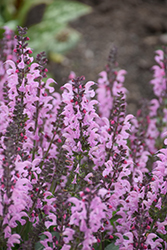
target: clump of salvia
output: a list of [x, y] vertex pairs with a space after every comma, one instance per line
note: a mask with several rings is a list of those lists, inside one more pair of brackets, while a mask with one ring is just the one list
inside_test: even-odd
[[167, 128], [167, 105], [166, 98], [167, 88], [166, 67], [166, 48], [156, 51], [155, 61], [159, 64], [153, 67], [153, 78], [151, 82], [156, 97], [150, 101], [145, 101], [136, 116], [126, 113], [126, 99], [127, 91], [123, 84], [125, 78], [126, 70], [120, 70], [116, 60], [117, 48], [112, 48], [106, 70], [101, 72], [97, 83], [90, 81], [86, 82], [84, 77], [76, 77], [72, 71], [68, 80], [60, 89], [60, 93], [55, 92], [55, 81], [47, 76], [47, 60], [44, 52], [37, 55], [35, 60], [32, 56], [32, 50], [28, 46], [29, 37], [26, 36], [27, 29], [18, 26], [18, 35], [14, 36], [13, 32], [5, 27], [4, 32], [4, 37], [1, 41], [0, 60], [0, 130], [0, 249], [11, 249], [80, 250], [106, 249], [118, 246], [120, 250], [131, 249], [139, 250], [144, 249], [167, 249], [167, 163]]

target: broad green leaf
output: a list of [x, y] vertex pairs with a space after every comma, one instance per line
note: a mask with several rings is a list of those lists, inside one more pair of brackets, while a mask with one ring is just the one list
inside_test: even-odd
[[52, 0], [27, 0], [29, 1], [24, 1], [24, 2], [23, 6], [19, 9], [19, 11], [17, 15], [17, 19], [19, 20], [19, 25], [22, 25], [20, 26], [24, 25], [25, 20], [28, 13], [30, 9], [38, 5], [43, 4], [49, 5], [50, 4], [54, 1]]
[[0, 25], [1, 27], [4, 26], [5, 21], [2, 15], [1, 14], [0, 12]]
[[44, 246], [39, 242], [38, 241], [35, 245], [35, 250], [40, 250], [44, 249]]
[[117, 246], [113, 243], [109, 244], [105, 249], [106, 250], [119, 250], [119, 247]]
[[4, 20], [4, 22], [8, 22], [9, 20], [13, 19], [14, 16], [17, 10], [16, 9], [14, 5], [15, 0], [1, 0], [0, 3], [0, 7], [1, 13], [0, 13]]
[[43, 19], [41, 22], [29, 28], [27, 35], [31, 38], [29, 43], [30, 47], [34, 49], [35, 54], [36, 54], [42, 51], [46, 51], [46, 53], [50, 54], [50, 58], [52, 58], [52, 52], [53, 54], [53, 58], [55, 54], [64, 54], [73, 47], [74, 47], [79, 40], [80, 34], [76, 31], [68, 27], [68, 22], [82, 15], [90, 12], [91, 8], [83, 4], [72, 1], [62, 0], [54, 0], [53, 3], [47, 6]]
[[[37, 28], [41, 26], [40, 25], [36, 25], [36, 27], [33, 27], [33, 33], [31, 29], [30, 29], [27, 34], [30, 37], [29, 46], [34, 49], [35, 54], [40, 53], [38, 52], [44, 51], [49, 54], [63, 54], [73, 47], [79, 41], [80, 35], [79, 33], [72, 29], [68, 28], [68, 29], [63, 26], [63, 25], [54, 30], [48, 30], [40, 33], [40, 27], [39, 29]], [[61, 41], [60, 37], [64, 38], [63, 37], [64, 35], [65, 39]]]
[[0, 39], [4, 38], [3, 37], [3, 33], [4, 35], [5, 29], [4, 28], [0, 28]]
[[96, 250], [101, 250], [101, 244], [97, 244], [97, 243], [93, 245], [93, 248]]
[[52, 4], [48, 5], [48, 6], [44, 15], [44, 21], [47, 20], [51, 20], [57, 23], [63, 24], [61, 23], [67, 23], [79, 17], [80, 16], [87, 14], [91, 12], [91, 7], [88, 6], [74, 1], [60, 0], [54, 0]]
[[10, 28], [12, 30], [16, 30], [18, 23], [18, 21], [16, 20], [13, 20], [9, 21], [5, 23], [4, 22], [4, 26], [6, 26]]

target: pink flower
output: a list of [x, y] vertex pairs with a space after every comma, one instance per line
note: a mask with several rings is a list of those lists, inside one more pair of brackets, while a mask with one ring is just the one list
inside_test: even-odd
[[164, 242], [163, 241], [161, 238], [157, 238], [159, 237], [155, 234], [153, 233], [149, 233], [151, 234], [148, 234], [146, 242], [147, 245], [150, 245], [151, 249], [156, 249], [156, 247], [160, 247], [161, 249], [162, 246], [160, 242]]
[[92, 232], [97, 232], [100, 227], [101, 227], [101, 223], [102, 219], [106, 218], [106, 214], [105, 211], [107, 211], [107, 208], [105, 204], [101, 201], [100, 197], [96, 196], [92, 201], [90, 207], [91, 212], [90, 213], [89, 220], [89, 224]]
[[81, 221], [86, 219], [86, 212], [85, 203], [82, 201], [81, 201], [74, 197], [70, 197], [68, 201], [73, 203], [77, 206], [74, 207], [74, 206], [71, 207], [72, 215], [71, 215], [69, 224], [71, 225], [75, 224], [74, 225], [80, 226], [79, 225]]
[[123, 237], [124, 236], [129, 238], [125, 240], [124, 238], [124, 241], [122, 242], [124, 246], [128, 249], [131, 244], [132, 246], [133, 242], [133, 236], [132, 232], [126, 232], [128, 233], [124, 233]]
[[16, 67], [15, 63], [11, 60], [7, 60], [5, 63], [5, 65], [7, 69], [6, 71], [8, 75], [9, 76], [13, 74], [15, 74], [16, 68]]
[[9, 226], [12, 228], [18, 227], [16, 226], [18, 225], [16, 221], [19, 221], [21, 225], [24, 225], [26, 222], [26, 220], [21, 218], [24, 216], [24, 217], [28, 217], [27, 213], [23, 212], [18, 212], [20, 213], [15, 214], [11, 219], [9, 222]]
[[49, 220], [45, 222], [45, 225], [47, 229], [52, 226], [58, 225], [57, 224], [57, 218], [55, 214], [51, 213], [52, 214], [49, 214], [47, 218], [49, 219]]
[[74, 79], [76, 76], [75, 72], [71, 71], [69, 76], [67, 77], [71, 80]]
[[122, 69], [123, 70], [119, 70], [117, 74], [116, 80], [120, 83], [123, 83], [125, 79], [125, 76], [124, 75], [128, 73], [126, 71]]
[[4, 228], [5, 238], [9, 238], [11, 234], [11, 227], [7, 226], [6, 226], [5, 230]]
[[97, 240], [93, 234], [92, 236], [91, 229], [87, 229], [89, 230], [86, 230], [84, 240], [82, 243], [83, 247], [82, 250], [90, 250], [93, 248], [91, 247], [95, 242], [96, 244]]
[[90, 87], [96, 84], [92, 81], [88, 81], [85, 85], [85, 94], [87, 98], [91, 97], [91, 98], [95, 96], [95, 92], [92, 88], [91, 90]]
[[70, 228], [66, 228], [64, 232], [63, 231], [63, 236], [68, 236], [63, 238], [63, 239], [66, 245], [67, 244], [72, 240], [73, 240], [73, 235], [75, 234], [75, 230], [74, 230]]
[[164, 52], [161, 50], [157, 50], [154, 52], [158, 55], [155, 56], [155, 60], [162, 68], [163, 66]]
[[46, 231], [41, 234], [43, 234], [47, 236], [47, 238], [43, 240], [40, 240], [40, 242], [46, 249], [48, 246], [48, 242], [52, 242], [52, 234], [50, 232]]
[[18, 234], [12, 234], [8, 239], [7, 244], [10, 250], [12, 246], [13, 248], [15, 243], [20, 244], [20, 242], [21, 236]]
[[53, 91], [55, 90], [54, 87], [51, 87], [50, 84], [53, 83], [51, 84], [55, 83], [54, 84], [56, 83], [55, 80], [54, 80], [51, 78], [49, 78], [46, 83], [46, 89], [50, 90], [49, 91], [49, 93], [55, 92]]
[[69, 245], [65, 245], [67, 244], [63, 245], [62, 249], [60, 250], [70, 250], [71, 248], [71, 246]]
[[157, 109], [158, 109], [160, 105], [157, 99], [152, 99], [150, 102], [150, 116], [152, 117], [157, 115]]

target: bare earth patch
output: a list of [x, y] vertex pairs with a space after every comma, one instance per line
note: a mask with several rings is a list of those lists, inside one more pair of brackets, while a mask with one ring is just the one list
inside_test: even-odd
[[84, 75], [87, 80], [92, 80], [97, 81], [98, 73], [102, 71], [106, 65], [109, 53], [114, 44], [118, 48], [118, 60], [120, 68], [125, 69], [128, 73], [126, 77], [125, 85], [129, 92], [128, 99], [129, 107], [128, 112], [135, 112], [141, 99], [146, 98], [150, 98], [153, 96], [151, 87], [149, 83], [152, 77], [152, 74], [150, 68], [155, 64], [154, 59], [154, 51], [161, 48], [163, 44], [167, 44], [167, 2], [162, 0], [125, 0], [82, 0], [82, 2], [92, 6], [93, 10], [91, 14], [85, 16], [70, 24], [74, 28], [82, 34], [82, 38], [79, 44], [71, 51], [67, 55], [67, 59], [63, 65], [51, 63], [49, 64], [50, 69], [54, 74], [55, 79], [61, 84], [63, 84], [71, 70], [76, 72], [77, 76]]

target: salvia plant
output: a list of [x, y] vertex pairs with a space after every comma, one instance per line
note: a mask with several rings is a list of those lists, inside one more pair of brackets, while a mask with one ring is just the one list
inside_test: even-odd
[[119, 70], [116, 58], [117, 52], [115, 48], [111, 50], [106, 70], [100, 73], [97, 84], [92, 81], [86, 82], [84, 76], [76, 77], [74, 71], [70, 73], [67, 83], [60, 88], [60, 93], [56, 93], [54, 86], [56, 82], [52, 79], [47, 77], [47, 60], [44, 52], [37, 55], [36, 60], [32, 56], [32, 50], [28, 46], [29, 37], [26, 36], [26, 28], [18, 27], [18, 35], [14, 36], [13, 32], [6, 27], [0, 48], [0, 86], [1, 90], [0, 103], [0, 250], [8, 249], [31, 250], [35, 249], [56, 250], [105, 250], [120, 250], [167, 249], [167, 125], [167, 48], [156, 51], [155, 59], [157, 63], [153, 68], [153, 78], [152, 82], [155, 98], [150, 101], [145, 101], [136, 116], [126, 113], [126, 97], [127, 91], [123, 84], [125, 78], [126, 70]]

